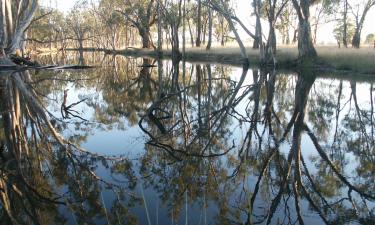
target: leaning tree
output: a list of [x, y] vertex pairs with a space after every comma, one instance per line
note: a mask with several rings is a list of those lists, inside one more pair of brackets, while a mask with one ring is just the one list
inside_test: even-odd
[[21, 44], [23, 40], [26, 31], [32, 21], [34, 13], [35, 13], [38, 6], [38, 0], [0, 0], [0, 19], [1, 23], [0, 30], [0, 61], [4, 62], [9, 63], [8, 56], [16, 52], [16, 50], [21, 48]]
[[374, 5], [375, 7], [375, 0], [368, 0], [364, 2], [362, 3], [364, 3], [362, 11], [360, 9], [360, 4], [356, 5], [356, 7], [351, 7], [352, 13], [353, 14], [355, 19], [355, 23], [356, 27], [355, 28], [355, 32], [352, 41], [352, 46], [355, 48], [360, 48], [361, 34], [365, 20], [367, 14]]

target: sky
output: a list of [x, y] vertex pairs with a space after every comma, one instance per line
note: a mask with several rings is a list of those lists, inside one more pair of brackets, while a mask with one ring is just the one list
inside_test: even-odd
[[[237, 15], [241, 20], [245, 24], [251, 28], [255, 25], [254, 18], [249, 16], [252, 12], [252, 8], [250, 3], [253, 0], [237, 0], [235, 6], [236, 4], [236, 11]], [[333, 33], [334, 25], [332, 22], [327, 24], [321, 25], [318, 29], [318, 35], [317, 43], [320, 44], [324, 43], [325, 44], [336, 44]], [[63, 11], [68, 12], [74, 5], [77, 0], [42, 0], [40, 4], [47, 6], [52, 5], [52, 7], [56, 7]], [[366, 35], [371, 33], [375, 33], [375, 27], [373, 24], [375, 21], [375, 6], [368, 13], [365, 22], [364, 27], [362, 33], [362, 39], [365, 39]], [[245, 39], [249, 38], [247, 34], [240, 29], [240, 35]], [[353, 4], [356, 2], [364, 1], [362, 0], [349, 0], [350, 3]], [[263, 27], [267, 27], [265, 23]]]

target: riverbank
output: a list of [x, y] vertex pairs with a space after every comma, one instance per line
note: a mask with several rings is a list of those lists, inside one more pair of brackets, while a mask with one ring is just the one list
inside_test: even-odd
[[[320, 69], [335, 70], [349, 72], [353, 72], [365, 74], [375, 74], [375, 49], [365, 46], [360, 49], [344, 48], [339, 48], [331, 46], [322, 46], [320, 47], [316, 47], [319, 57], [320, 64], [316, 67]], [[205, 48], [186, 48], [186, 60], [193, 62], [215, 62], [223, 64], [236, 65], [241, 65], [241, 55], [239, 49], [236, 47], [215, 47], [207, 51]], [[298, 55], [298, 49], [295, 47], [279, 47], [275, 57], [279, 68], [295, 68]], [[139, 57], [146, 56], [155, 58], [159, 56], [158, 52], [148, 49], [129, 48], [122, 50], [111, 50], [103, 49], [85, 48], [84, 51], [103, 51], [108, 54], [117, 54], [134, 56]], [[251, 48], [247, 48], [247, 52], [251, 65], [255, 66], [259, 65], [259, 51]], [[171, 57], [171, 51], [167, 49], [162, 51], [164, 57], [168, 58]], [[76, 49], [67, 49], [70, 50], [78, 50]]]

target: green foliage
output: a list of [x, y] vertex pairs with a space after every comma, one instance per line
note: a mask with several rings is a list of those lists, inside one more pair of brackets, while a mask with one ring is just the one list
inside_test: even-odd
[[375, 39], [375, 34], [368, 34], [366, 37], [365, 44], [370, 44], [374, 43]]
[[40, 41], [46, 41], [57, 33], [61, 32], [62, 30], [66, 28], [64, 16], [62, 12], [55, 10], [47, 9], [49, 8], [40, 7], [37, 11], [35, 17], [40, 19], [34, 21], [31, 26], [29, 32], [29, 34], [31, 37]]
[[[338, 43], [342, 44], [343, 40], [344, 30], [344, 24], [341, 20], [337, 25], [334, 30], [334, 36]], [[355, 27], [353, 22], [349, 20], [347, 23], [347, 43], [350, 43], [354, 35], [355, 31]]]

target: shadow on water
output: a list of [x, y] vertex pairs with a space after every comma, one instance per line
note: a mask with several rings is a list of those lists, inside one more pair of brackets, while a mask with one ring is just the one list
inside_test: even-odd
[[[0, 134], [0, 220], [6, 224], [182, 224], [348, 224], [352, 223], [371, 224], [375, 223], [374, 212], [375, 188], [373, 83], [319, 78], [315, 71], [281, 74], [277, 71], [182, 63], [173, 65], [169, 61], [100, 56], [99, 60], [87, 58], [85, 63], [103, 65], [93, 71], [64, 71], [16, 72], [1, 75]], [[129, 138], [128, 146], [137, 141], [143, 142], [137, 148], [111, 152], [112, 146], [99, 153], [83, 146], [93, 146], [91, 137], [110, 144], [120, 138]], [[130, 139], [140, 133], [142, 138]], [[104, 131], [112, 137], [102, 137]], [[116, 132], [127, 133], [119, 137]]]

